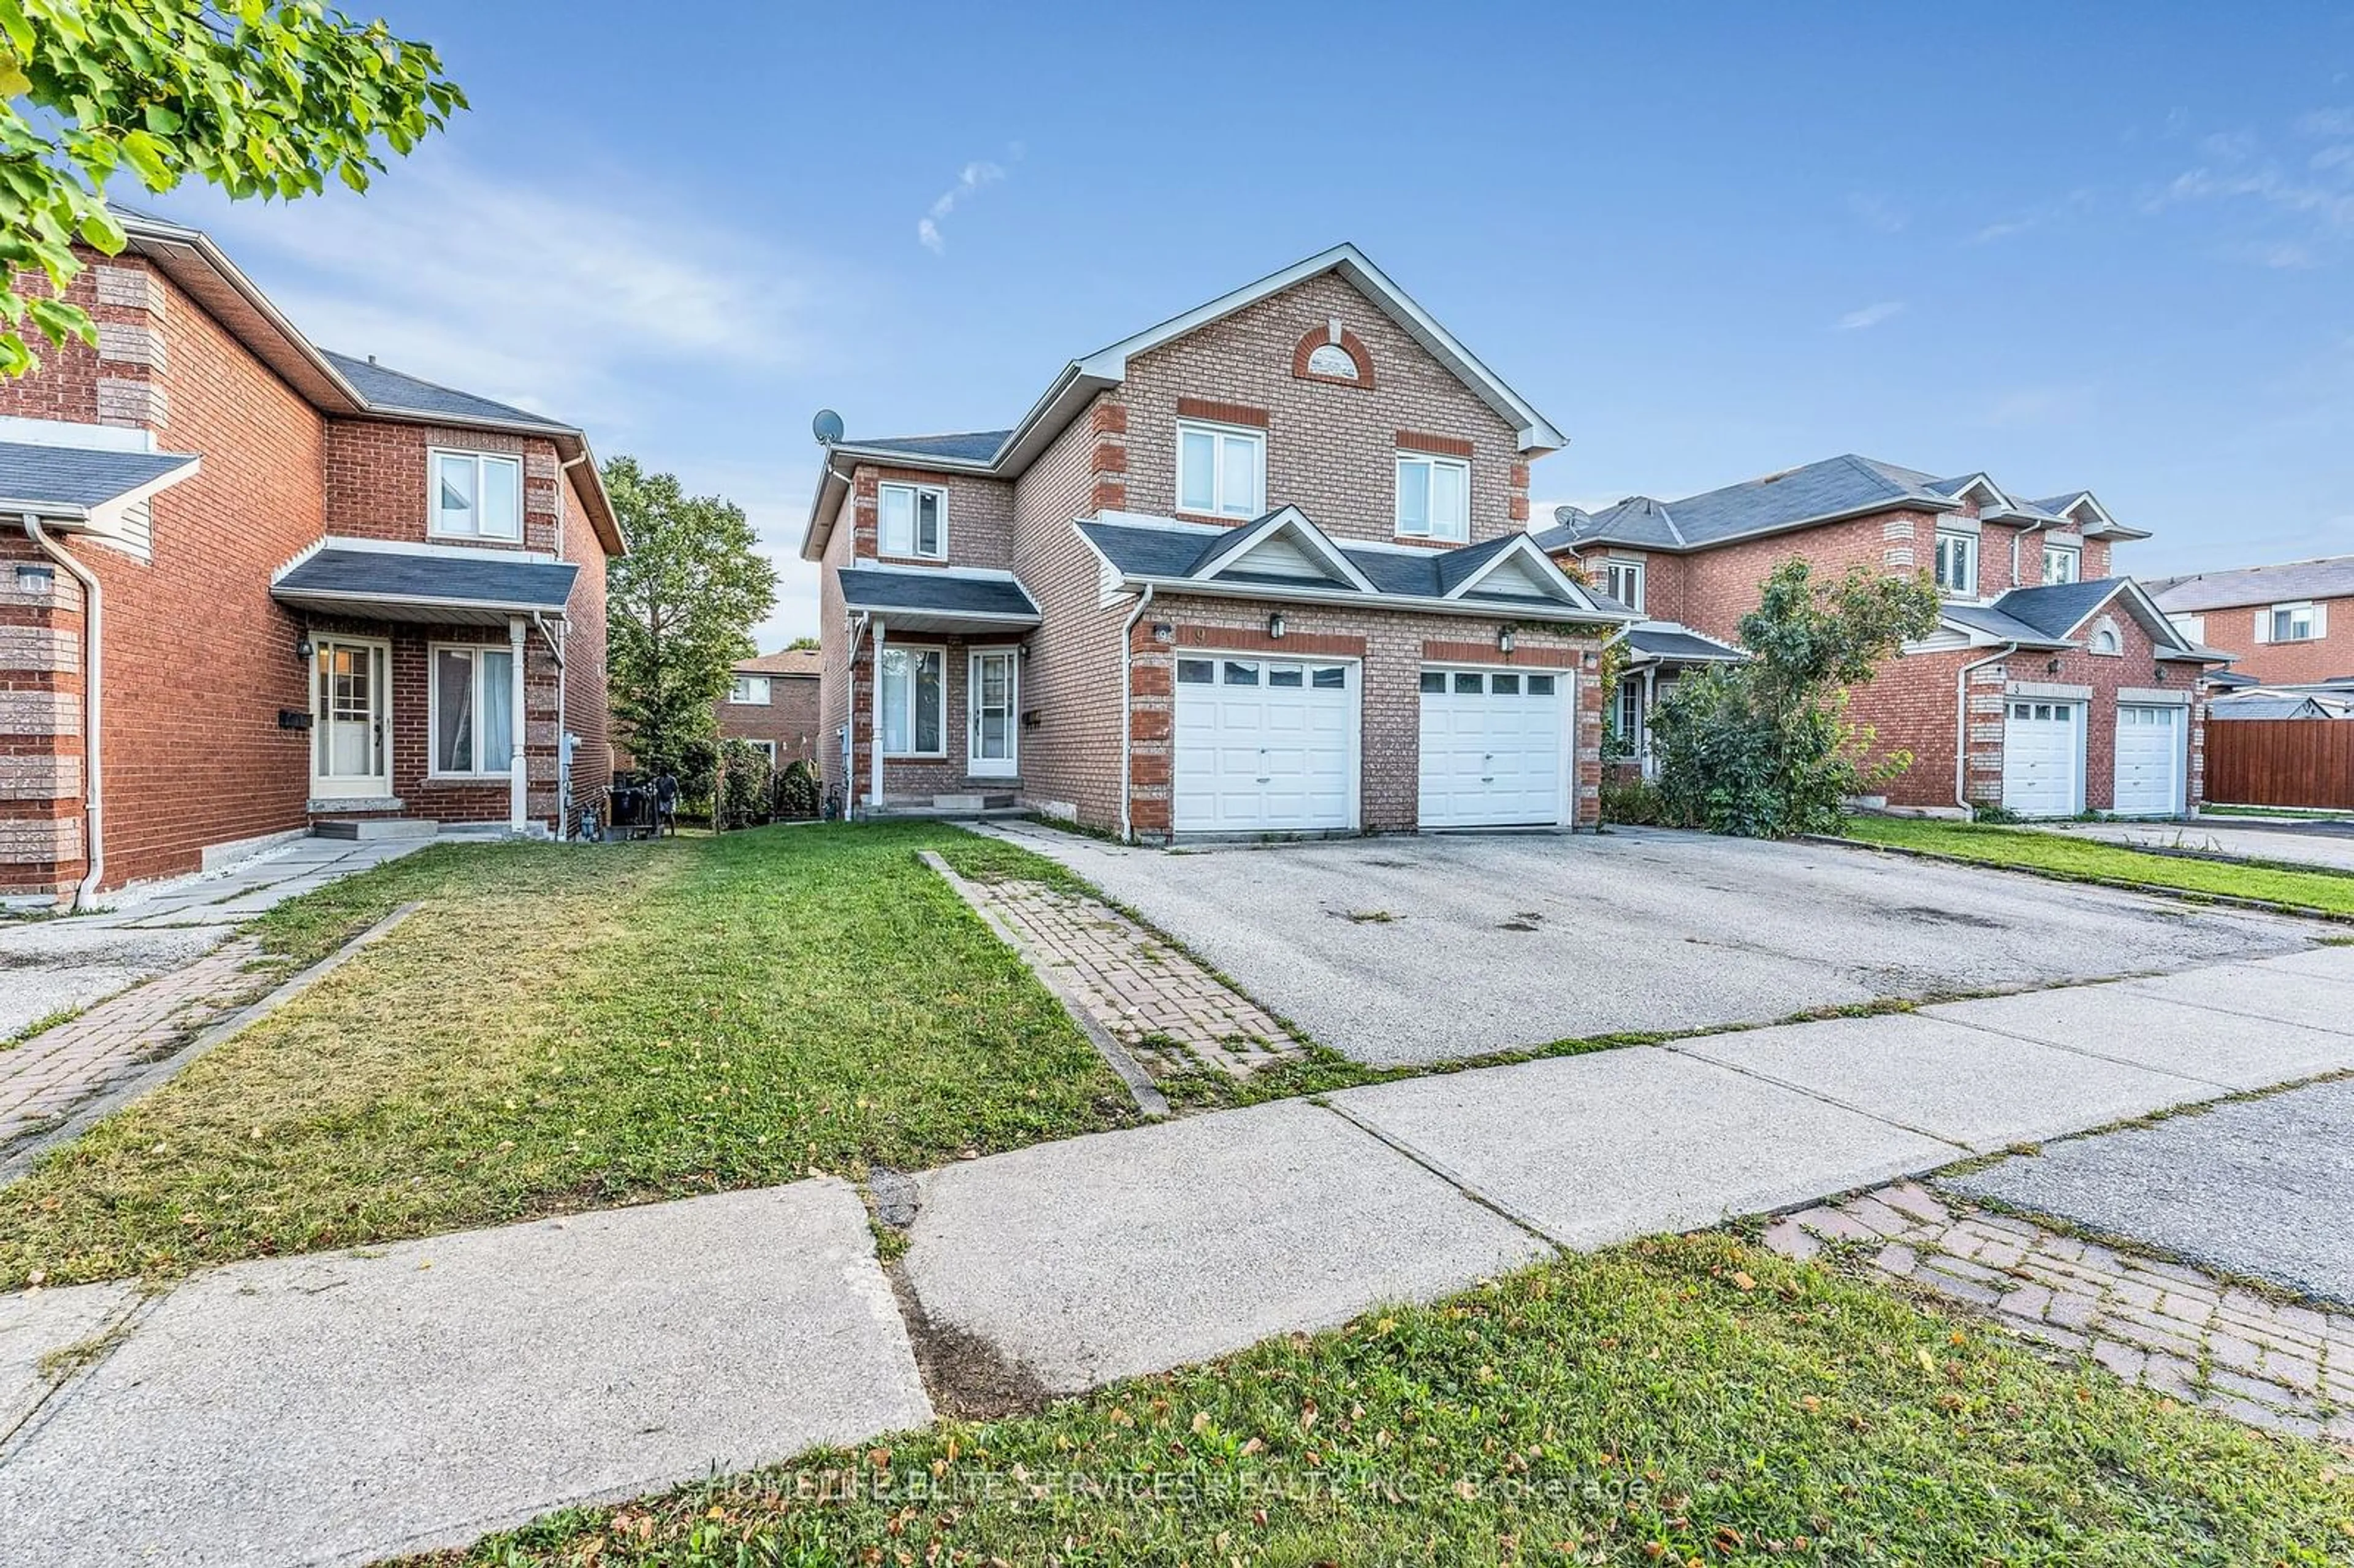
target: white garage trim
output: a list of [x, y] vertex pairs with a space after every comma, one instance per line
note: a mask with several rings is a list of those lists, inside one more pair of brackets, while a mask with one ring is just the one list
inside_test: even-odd
[[2084, 808], [2086, 702], [2013, 695], [2006, 697], [2002, 781], [2002, 806], [2023, 816], [2053, 818], [2078, 815]]
[[[1363, 660], [1349, 657], [1181, 648], [1173, 662], [1170, 832], [1176, 836], [1351, 832], [1362, 828]], [[1322, 673], [1341, 672], [1338, 689], [1320, 683]]]
[[[1516, 827], [1571, 827], [1575, 825], [1576, 728], [1578, 717], [1575, 673], [1568, 669], [1430, 662], [1420, 666], [1417, 680], [1417, 827], [1425, 831]], [[1447, 804], [1433, 804], [1441, 792], [1433, 788], [1445, 766], [1433, 751], [1431, 730], [1435, 698], [1440, 713], [1476, 704], [1484, 722], [1490, 704], [1507, 704], [1523, 714], [1538, 704], [1550, 705], [1555, 729], [1554, 743], [1547, 758], [1553, 771], [1555, 786], [1539, 805], [1532, 789], [1501, 797], [1490, 810], [1464, 800], [1465, 789], [1447, 791]], [[1533, 678], [1553, 683], [1551, 695], [1532, 694], [1527, 684]], [[1483, 688], [1478, 693], [1458, 692], [1458, 677], [1478, 680]], [[1509, 678], [1516, 689], [1507, 695], [1494, 690], [1499, 676]], [[1431, 677], [1445, 682], [1447, 689], [1434, 694], [1422, 689]], [[1457, 779], [1458, 786], [1470, 782], [1469, 795], [1478, 795], [1477, 782]], [[1492, 760], [1493, 753], [1482, 753], [1482, 761]], [[1460, 767], [1460, 753], [1448, 758]], [[1536, 755], [1524, 749], [1522, 758]]]
[[2113, 764], [2112, 810], [2116, 815], [2169, 817], [2186, 815], [2190, 712], [2188, 705], [2170, 701], [2160, 703], [2120, 703], [2116, 709]]

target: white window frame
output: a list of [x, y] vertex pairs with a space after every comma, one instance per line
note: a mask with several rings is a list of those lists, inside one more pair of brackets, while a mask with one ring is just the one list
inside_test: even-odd
[[911, 747], [917, 736], [915, 696], [918, 686], [913, 661], [926, 653], [936, 654], [939, 661], [938, 750], [892, 750], [884, 748], [888, 731], [885, 705], [889, 701], [887, 680], [880, 660], [875, 671], [876, 703], [875, 746], [885, 759], [945, 759], [949, 754], [949, 733], [947, 723], [949, 683], [946, 644], [887, 641], [881, 655], [885, 660], [894, 653], [906, 653], [911, 660], [907, 685], [906, 733]]
[[[1938, 591], [1946, 598], [1978, 598], [1979, 539], [1974, 533], [1942, 528], [1936, 530], [1933, 552], [1933, 576]], [[1961, 548], [1966, 567], [1967, 586], [1950, 585], [1938, 555], [1949, 545]]]
[[[1606, 556], [1603, 562], [1603, 588], [1607, 595], [1631, 609], [1640, 612], [1644, 610], [1646, 565], [1642, 560]], [[1618, 591], [1622, 581], [1631, 589], [1631, 597]]]
[[[2286, 601], [2266, 607], [2264, 642], [2287, 643], [2317, 641], [2321, 636], [2321, 617], [2313, 601]], [[2283, 617], [2286, 617], [2293, 631], [2301, 619], [2305, 630], [2302, 635], [2282, 636]]]
[[[876, 513], [878, 554], [882, 556], [912, 559], [946, 560], [949, 549], [949, 492], [945, 485], [902, 482], [885, 482], [877, 485]], [[895, 547], [891, 540], [888, 498], [896, 493], [908, 496], [906, 548]], [[928, 494], [935, 498], [937, 512], [937, 535], [932, 550], [922, 549], [919, 519], [920, 500]]]
[[[522, 456], [514, 453], [430, 447], [427, 449], [426, 497], [428, 531], [430, 537], [518, 544], [524, 542], [525, 500]], [[440, 499], [440, 470], [445, 460], [470, 460], [475, 469], [472, 528], [445, 527]], [[514, 480], [514, 533], [509, 534], [487, 533], [481, 528], [488, 471], [494, 466], [512, 471]]]
[[[1396, 450], [1394, 470], [1394, 525], [1397, 537], [1426, 538], [1435, 542], [1469, 543], [1470, 511], [1470, 465], [1468, 460], [1410, 450]], [[1426, 484], [1426, 494], [1431, 501], [1431, 514], [1426, 526], [1420, 529], [1409, 527], [1404, 514], [1405, 470], [1410, 465], [1425, 467], [1431, 471]], [[1436, 476], [1441, 468], [1459, 474], [1464, 508], [1459, 522], [1444, 529], [1436, 511]]]
[[[1249, 520], [1266, 514], [1267, 432], [1259, 428], [1190, 419], [1178, 422], [1175, 440], [1174, 509], [1182, 514]], [[1185, 503], [1185, 444], [1188, 435], [1208, 436], [1212, 441], [1211, 507], [1206, 510]], [[1255, 486], [1249, 503], [1239, 511], [1225, 503], [1228, 442], [1242, 441], [1254, 448]]]
[[[2042, 582], [2046, 585], [2068, 584], [2081, 581], [2083, 551], [2080, 546], [2059, 545], [2047, 542], [2042, 546]], [[2067, 566], [2067, 576], [2053, 577], [2053, 566], [2056, 561], [2064, 561]]]
[[749, 705], [767, 706], [772, 705], [772, 681], [769, 676], [754, 673], [737, 673], [732, 676], [727, 702], [732, 705]]
[[767, 758], [772, 769], [775, 768], [778, 751], [778, 743], [774, 739], [763, 738], [742, 737], [744, 744], [762, 751]]
[[[494, 770], [482, 769], [478, 763], [483, 752], [482, 723], [485, 711], [485, 653], [514, 656], [510, 643], [437, 641], [428, 643], [426, 678], [428, 703], [427, 751], [428, 779], [458, 782], [513, 779], [513, 759], [524, 750], [524, 736], [519, 715], [510, 715], [511, 752], [509, 767]], [[479, 765], [472, 770], [456, 771], [442, 768], [439, 756], [440, 687], [438, 676], [439, 657], [445, 652], [464, 652], [472, 667], [473, 730], [470, 750]], [[512, 704], [512, 669], [507, 679], [508, 699]]]

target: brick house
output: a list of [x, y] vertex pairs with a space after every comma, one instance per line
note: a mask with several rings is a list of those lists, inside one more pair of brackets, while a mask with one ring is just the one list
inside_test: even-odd
[[828, 789], [859, 812], [1015, 803], [1145, 841], [1224, 833], [1303, 833], [1511, 824], [1591, 825], [1599, 783], [1600, 641], [1629, 618], [1555, 567], [1525, 533], [1529, 461], [1563, 443], [1560, 433], [1357, 250], [1343, 244], [1068, 364], [1013, 428], [960, 435], [831, 442], [801, 553], [822, 567], [821, 729]]
[[604, 673], [604, 566], [623, 542], [583, 434], [571, 426], [316, 348], [202, 232], [126, 213], [129, 249], [113, 259], [90, 254], [71, 294], [98, 322], [99, 344], [50, 351], [38, 372], [0, 388], [0, 897], [37, 904], [204, 868], [302, 832], [417, 832], [442, 822], [546, 833], [566, 821], [566, 797], [599, 798], [610, 779]]
[[818, 748], [822, 655], [817, 649], [801, 648], [758, 656], [734, 663], [730, 691], [716, 707], [720, 737], [743, 739], [766, 750], [773, 768], [818, 758]]
[[2354, 555], [2158, 579], [2148, 584], [2152, 596], [2187, 638], [2229, 651], [2234, 673], [2270, 686], [2354, 685]]
[[2198, 694], [2202, 669], [2222, 658], [2183, 635], [2133, 578], [2111, 575], [2113, 546], [2147, 535], [2118, 524], [2089, 492], [2018, 499], [1983, 472], [1947, 479], [1849, 454], [1670, 503], [1638, 495], [1592, 515], [1566, 506], [1537, 537], [1545, 551], [1642, 616], [1628, 631], [1613, 728], [1643, 758], [1651, 708], [1678, 677], [1702, 664], [1738, 657], [1737, 622], [1758, 603], [1761, 580], [1782, 560], [1801, 556], [1829, 576], [1861, 565], [1875, 571], [1930, 572], [1945, 601], [1939, 631], [1908, 648], [1852, 697], [1851, 716], [1874, 727], [1880, 750], [1909, 749], [1914, 764], [1887, 788], [1891, 807], [1946, 814], [1998, 804], [2029, 816], [2066, 816], [2090, 809], [2147, 817], [2184, 815], [2199, 802], [2205, 711]]

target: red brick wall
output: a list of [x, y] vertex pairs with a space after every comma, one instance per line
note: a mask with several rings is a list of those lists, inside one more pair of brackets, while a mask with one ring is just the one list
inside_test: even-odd
[[773, 675], [765, 677], [770, 683], [770, 702], [766, 705], [733, 703], [723, 699], [716, 711], [721, 737], [774, 741], [776, 767], [819, 757], [820, 678], [809, 676]]
[[[917, 567], [947, 566], [1011, 569], [1014, 485], [1004, 481], [863, 463], [851, 470], [851, 515], [854, 555], [863, 561], [884, 560]], [[879, 532], [879, 486], [885, 483], [913, 483], [943, 488], [948, 492], [946, 556], [941, 559], [901, 556], [881, 556]]]
[[2303, 684], [2354, 675], [2354, 598], [2315, 601], [2324, 608], [2325, 635], [2303, 641], [2274, 643], [2255, 641], [2257, 616], [2269, 618], [2270, 605], [2235, 607], [2204, 612], [2204, 641], [2237, 655], [2232, 670], [2269, 684]]
[[[564, 724], [578, 739], [572, 766], [573, 822], [577, 822], [580, 805], [599, 803], [610, 786], [614, 764], [613, 736], [609, 706], [607, 599], [607, 555], [584, 509], [578, 468], [565, 475], [561, 492], [563, 557], [580, 567], [567, 609], [567, 623], [564, 635]], [[574, 823], [565, 823], [562, 830], [568, 835]]]
[[557, 552], [559, 531], [572, 532], [559, 523], [557, 450], [551, 440], [454, 428], [339, 419], [329, 426], [326, 460], [326, 530], [334, 535], [412, 543], [428, 541], [428, 451], [433, 448], [517, 455], [525, 459], [524, 541], [441, 540], [503, 549]]

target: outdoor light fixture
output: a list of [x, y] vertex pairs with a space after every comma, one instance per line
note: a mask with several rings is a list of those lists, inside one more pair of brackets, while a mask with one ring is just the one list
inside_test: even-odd
[[313, 657], [315, 651], [313, 644], [306, 630], [299, 633], [294, 651], [298, 662], [307, 666]]
[[2046, 668], [2047, 673], [2056, 674], [2061, 672], [2062, 662], [2057, 657], [2048, 660]]
[[1497, 646], [1500, 653], [1509, 655], [1514, 651], [1515, 636], [1512, 627], [1507, 626], [1499, 630]]
[[1286, 620], [1281, 611], [1278, 610], [1270, 615], [1267, 624], [1267, 632], [1271, 639], [1279, 640], [1284, 637], [1286, 630]]

